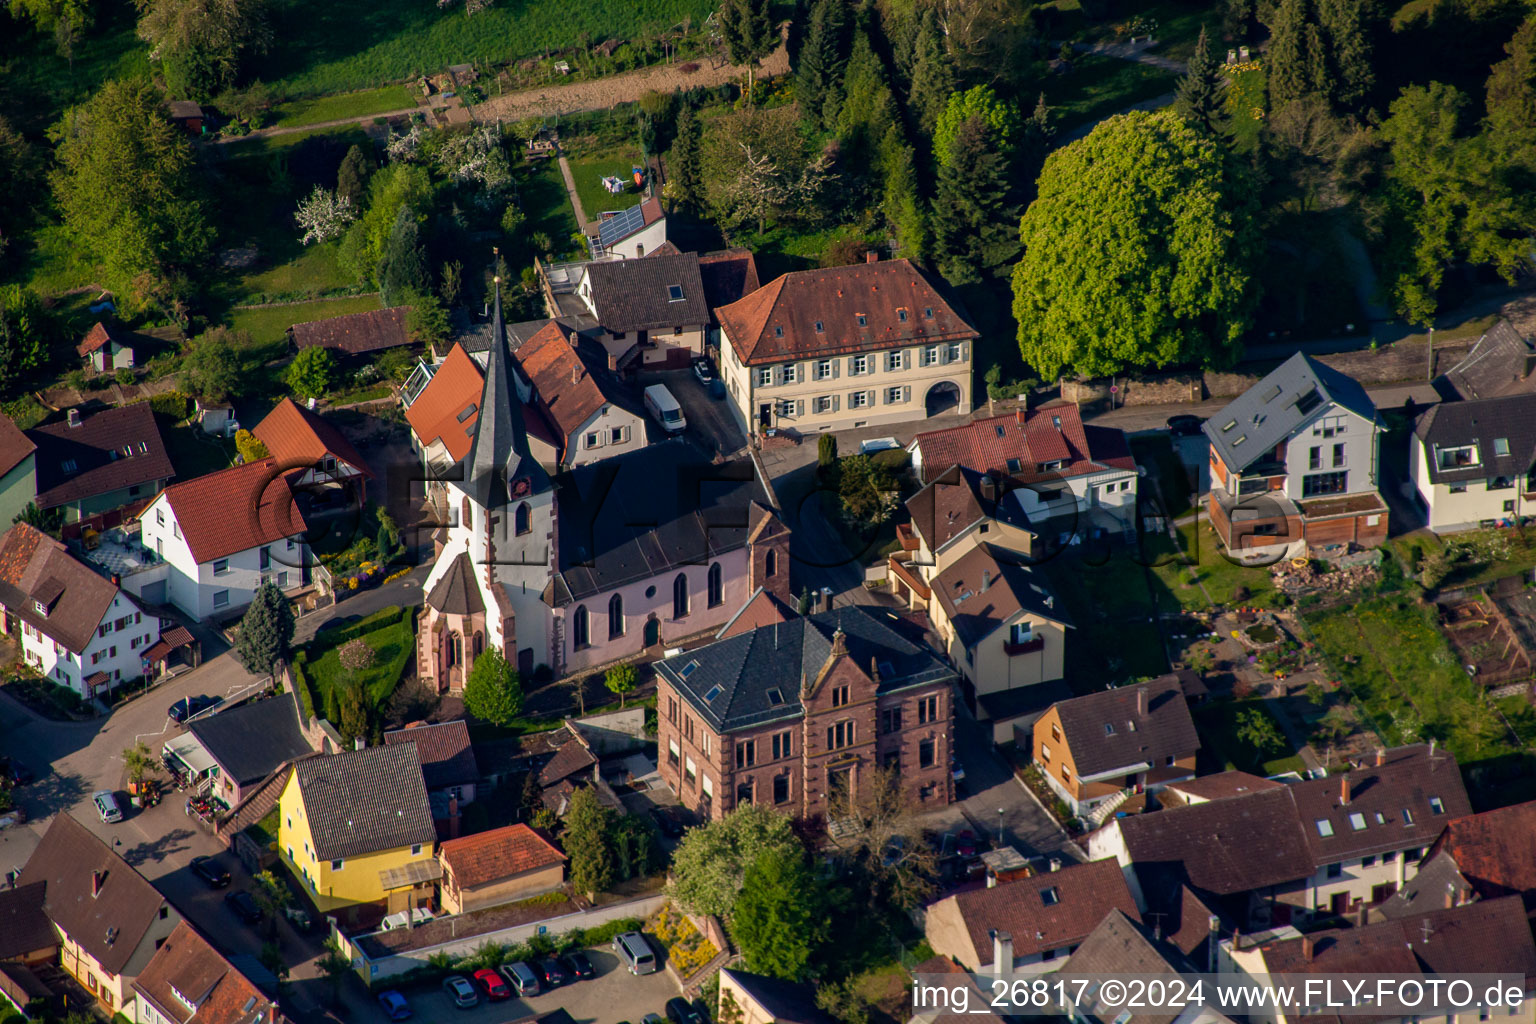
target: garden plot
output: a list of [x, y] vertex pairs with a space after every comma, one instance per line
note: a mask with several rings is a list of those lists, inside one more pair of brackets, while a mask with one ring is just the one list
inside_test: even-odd
[[1494, 599], [1485, 593], [1477, 593], [1440, 605], [1440, 625], [1456, 656], [1476, 682], [1489, 687], [1530, 679], [1533, 675], [1531, 658]]

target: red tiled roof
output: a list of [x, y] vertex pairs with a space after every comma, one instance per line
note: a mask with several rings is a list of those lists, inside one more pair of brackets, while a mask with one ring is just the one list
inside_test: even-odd
[[[980, 964], [992, 962], [992, 931], [1007, 932], [1011, 935], [1016, 958], [1076, 945], [1089, 935], [1109, 911], [1117, 908], [1133, 921], [1140, 921], [1139, 913], [1118, 862], [1111, 857], [1007, 882], [993, 887], [959, 893], [947, 898], [955, 901]], [[1054, 889], [1054, 902], [1047, 902], [1050, 890]]]
[[788, 608], [774, 594], [760, 587], [716, 635], [717, 640], [750, 632], [761, 627], [788, 621], [794, 616], [794, 612]]
[[[740, 300], [714, 310], [729, 340], [744, 363], [755, 364], [800, 358], [812, 358], [938, 341], [974, 339], [978, 334], [906, 258], [889, 261], [787, 273]], [[814, 330], [817, 321], [823, 324], [823, 332]], [[864, 326], [857, 324], [861, 315], [867, 320]]]
[[386, 309], [367, 311], [316, 321], [294, 324], [289, 329], [297, 348], [316, 347], [339, 349], [349, 354], [358, 354], [410, 344], [411, 339], [406, 329], [406, 319], [411, 307], [399, 306]]
[[[157, 1008], [162, 1015], [179, 1024], [244, 1024], [255, 1019], [255, 1014], [262, 1010], [269, 1011], [262, 1021], [271, 1021], [271, 1003], [249, 979], [235, 968], [186, 921], [179, 923], [134, 981], [134, 988]], [[254, 1000], [252, 1009], [245, 1009]]]
[[205, 475], [167, 488], [162, 493], [171, 508], [196, 562], [203, 563], [304, 532], [308, 528], [297, 506], [283, 469], [276, 459], [269, 458]]
[[21, 431], [10, 418], [0, 415], [0, 476], [8, 473], [23, 461], [29, 455], [36, 451], [36, 444]]
[[520, 823], [490, 831], [443, 842], [439, 849], [439, 858], [461, 888], [475, 887], [564, 862], [568, 857], [529, 826]]
[[545, 409], [558, 432], [560, 450], [565, 452], [571, 439], [590, 418], [610, 401], [598, 381], [583, 362], [574, 346], [571, 330], [556, 320], [551, 320], [516, 348], [515, 357], [525, 377], [530, 381], [537, 396], [537, 403]]
[[101, 348], [118, 336], [116, 332], [104, 322], [98, 321], [87, 333], [83, 339], [77, 346], [77, 354], [83, 357], [93, 353]]
[[[924, 483], [931, 481], [956, 464], [978, 471], [1002, 474], [1023, 482], [1102, 471], [1105, 467], [1133, 471], [1136, 467], [1123, 432], [1114, 428], [1084, 427], [1077, 406], [1067, 403], [1042, 407], [1031, 411], [977, 420], [963, 426], [918, 434], [913, 441], [920, 451]], [[1043, 463], [1066, 462], [1060, 469], [1042, 470]], [[1010, 469], [1009, 460], [1016, 460], [1019, 469]]]
[[1536, 825], [1536, 801], [1520, 804], [1458, 818], [1449, 822], [1432, 851], [1444, 851], [1450, 854], [1462, 874], [1484, 898], [1512, 893], [1536, 895]]
[[459, 344], [454, 344], [432, 378], [406, 411], [407, 420], [423, 446], [427, 447], [441, 440], [453, 461], [462, 460], [470, 450], [479, 412], [478, 405], [483, 389], [483, 373], [473, 358]]
[[374, 475], [355, 448], [336, 428], [315, 412], [302, 408], [289, 398], [284, 398], [252, 431], [278, 462], [288, 469], [313, 467], [328, 455], [348, 464], [366, 477]]

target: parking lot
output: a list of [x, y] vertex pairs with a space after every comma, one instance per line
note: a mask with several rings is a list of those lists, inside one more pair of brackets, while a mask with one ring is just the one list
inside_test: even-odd
[[[596, 973], [593, 979], [569, 983], [539, 996], [488, 1002], [482, 992], [479, 1004], [471, 1009], [458, 1009], [441, 987], [408, 989], [403, 993], [410, 1003], [416, 1020], [435, 1022], [460, 1021], [464, 1024], [499, 1024], [562, 1008], [578, 1021], [596, 1024], [618, 1024], [625, 1021], [637, 1024], [646, 1013], [663, 1014], [667, 1000], [679, 995], [679, 989], [664, 970], [645, 976], [631, 976], [610, 949], [604, 947], [587, 951]], [[376, 1004], [371, 1019], [385, 1023], [387, 1016]]]
[[687, 422], [685, 436], [710, 456], [719, 455], [727, 458], [743, 450], [747, 443], [745, 435], [732, 412], [729, 398], [713, 398], [690, 370], [641, 373], [636, 380], [638, 388], [657, 383], [664, 384], [677, 400]]

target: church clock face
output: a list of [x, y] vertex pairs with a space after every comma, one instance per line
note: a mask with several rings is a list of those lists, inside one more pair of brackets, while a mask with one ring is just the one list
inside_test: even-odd
[[531, 488], [529, 481], [525, 478], [519, 479], [514, 483], [512, 490], [513, 495], [519, 497], [525, 496], [530, 492]]

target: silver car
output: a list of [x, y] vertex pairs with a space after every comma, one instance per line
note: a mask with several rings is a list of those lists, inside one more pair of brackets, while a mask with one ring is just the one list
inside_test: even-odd
[[102, 790], [93, 794], [92, 800], [103, 823], [117, 823], [122, 821], [122, 812], [114, 793], [108, 790]]
[[451, 975], [443, 981], [443, 988], [457, 1007], [466, 1009], [475, 1007], [479, 1001], [479, 995], [469, 981], [461, 975]]

